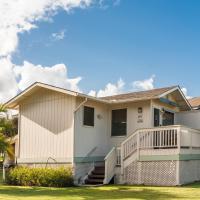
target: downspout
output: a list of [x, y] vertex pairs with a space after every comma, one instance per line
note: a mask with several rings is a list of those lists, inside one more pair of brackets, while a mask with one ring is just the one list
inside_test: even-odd
[[76, 118], [76, 114], [79, 109], [88, 101], [88, 100], [87, 96], [84, 100], [85, 101], [83, 101], [75, 108], [74, 113], [74, 128], [73, 143], [73, 153], [72, 162], [72, 166], [74, 169], [74, 164], [75, 150], [75, 131], [76, 133], [75, 129], [76, 125], [75, 127]]
[[87, 96], [83, 102], [82, 102], [75, 108], [74, 113], [75, 114], [80, 108], [81, 107], [88, 101], [88, 100]]

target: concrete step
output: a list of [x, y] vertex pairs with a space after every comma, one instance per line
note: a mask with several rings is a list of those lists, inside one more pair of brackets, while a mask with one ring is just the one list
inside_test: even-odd
[[88, 179], [84, 182], [87, 184], [103, 184], [103, 179]]
[[92, 174], [88, 176], [90, 180], [91, 179], [104, 179], [105, 175], [104, 177], [104, 174]]

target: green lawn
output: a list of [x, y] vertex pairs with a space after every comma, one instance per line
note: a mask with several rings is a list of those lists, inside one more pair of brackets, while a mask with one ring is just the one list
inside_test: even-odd
[[50, 188], [28, 187], [21, 187], [7, 186], [0, 184], [0, 200], [60, 200], [106, 200], [131, 200], [129, 199], [136, 200], [134, 199], [141, 200], [163, 200], [168, 199], [166, 200], [175, 199], [180, 200], [184, 199], [191, 200], [189, 199], [195, 200], [200, 199], [200, 184], [195, 184], [185, 187], [154, 187], [132, 186], [115, 186], [93, 187], [77, 187], [60, 189], [56, 188]]

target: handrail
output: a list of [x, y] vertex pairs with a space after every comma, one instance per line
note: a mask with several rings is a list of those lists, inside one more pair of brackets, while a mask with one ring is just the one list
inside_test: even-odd
[[46, 169], [48, 164], [49, 164], [49, 160], [53, 160], [55, 164], [56, 163], [57, 165], [57, 163], [56, 159], [52, 158], [53, 157], [48, 157], [45, 167]]
[[105, 162], [108, 158], [109, 158], [113, 151], [115, 151], [115, 149], [117, 148], [113, 147], [104, 159]]
[[105, 171], [104, 184], [108, 184], [111, 180], [113, 177], [115, 173], [114, 171], [116, 166], [117, 162], [116, 147], [113, 147], [109, 153], [107, 155], [104, 160], [105, 160]]

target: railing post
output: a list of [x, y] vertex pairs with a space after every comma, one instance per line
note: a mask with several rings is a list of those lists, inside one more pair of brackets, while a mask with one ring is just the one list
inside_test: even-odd
[[178, 154], [180, 154], [181, 148], [181, 128], [180, 126], [177, 130], [177, 142]]
[[124, 161], [123, 163], [124, 159], [124, 148], [122, 143], [121, 148], [121, 174], [122, 176], [124, 172], [123, 167], [124, 169]]
[[139, 149], [140, 151], [140, 134], [139, 133], [141, 132], [138, 132], [137, 135], [137, 160], [139, 160], [140, 154]]

